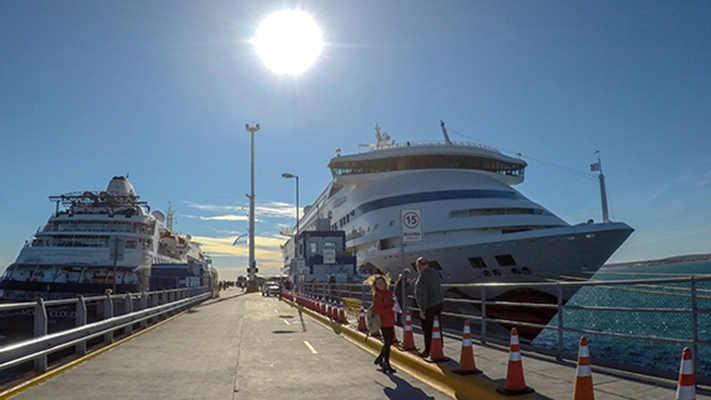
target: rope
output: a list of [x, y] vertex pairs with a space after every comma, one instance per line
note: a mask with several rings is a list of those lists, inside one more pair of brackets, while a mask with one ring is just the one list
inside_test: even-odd
[[518, 153], [509, 149], [501, 148], [503, 147], [498, 146], [478, 140], [478, 139], [455, 130], [447, 127], [447, 132], [452, 132], [465, 137], [476, 141], [479, 143], [492, 147], [501, 149], [509, 153], [516, 154], [520, 154], [526, 159], [535, 161], [539, 163], [544, 164], [549, 166], [572, 174], [589, 180], [596, 181], [598, 180], [597, 176], [578, 170], [563, 166], [547, 161], [536, 158], [527, 154]]

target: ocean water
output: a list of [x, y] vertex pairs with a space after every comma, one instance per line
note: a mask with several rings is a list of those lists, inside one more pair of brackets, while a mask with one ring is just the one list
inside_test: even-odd
[[[574, 310], [566, 309], [563, 315], [564, 328], [596, 330], [623, 334], [692, 340], [692, 313], [644, 312], [623, 311]], [[639, 285], [582, 287], [569, 301], [567, 305], [643, 308], [652, 308], [662, 310], [691, 309], [690, 283], [663, 283], [651, 285]], [[668, 343], [663, 341], [621, 338], [586, 333], [593, 365], [596, 360], [608, 360], [615, 363], [659, 370], [678, 374], [682, 350], [686, 346], [692, 348], [690, 344]], [[711, 260], [701, 262], [670, 264], [661, 266], [605, 268], [600, 270], [592, 279], [609, 281], [639, 279], [676, 278], [694, 275], [711, 274]], [[711, 377], [711, 345], [699, 345], [699, 354], [693, 354], [698, 359], [697, 377]], [[711, 281], [697, 283], [697, 308], [711, 312]], [[546, 329], [532, 341], [535, 346], [557, 349], [558, 332], [552, 329]], [[711, 314], [698, 313], [698, 340], [711, 343]], [[564, 350], [576, 354], [581, 333], [568, 332], [564, 333]], [[548, 326], [557, 326], [557, 317]]]

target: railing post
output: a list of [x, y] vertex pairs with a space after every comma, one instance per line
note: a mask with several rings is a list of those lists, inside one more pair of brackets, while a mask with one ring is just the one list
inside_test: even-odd
[[558, 329], [558, 345], [557, 343], [558, 351], [556, 358], [559, 361], [561, 361], [563, 356], [564, 327], [563, 312], [563, 289], [559, 282], [556, 286], [557, 290]]
[[692, 341], [693, 355], [694, 371], [699, 371], [698, 360], [700, 355], [699, 352], [699, 348], [698, 344], [699, 340], [698, 333], [698, 313], [697, 290], [697, 282], [695, 276], [691, 276], [691, 298], [692, 320]]
[[[105, 298], [103, 306], [104, 314], [104, 320], [108, 319], [113, 318], [114, 314], [114, 307], [112, 299], [110, 294], [106, 294], [106, 298]], [[104, 343], [112, 343], [114, 338], [113, 330], [104, 335]]]
[[[48, 332], [47, 323], [47, 313], [43, 298], [38, 298], [34, 308], [34, 337], [45, 336]], [[47, 369], [47, 356], [45, 355], [39, 357], [34, 360], [34, 370], [38, 372], [45, 372]]]
[[[85, 298], [81, 295], [79, 295], [77, 300], [76, 307], [76, 320], [75, 327], [83, 326], [87, 324], [87, 312]], [[85, 355], [87, 350], [87, 346], [86, 341], [83, 341], [75, 346], [75, 351], [77, 355], [81, 356]]]
[[[144, 310], [148, 308], [148, 295], [145, 291], [141, 293], [140, 306], [139, 304], [140, 310]], [[147, 327], [147, 319], [142, 319], [140, 323], [140, 328], [143, 328], [142, 329]]]
[[[158, 291], [153, 291], [151, 297], [151, 306], [152, 308], [157, 306], [160, 305], [160, 295]], [[152, 323], [156, 323], [160, 319], [156, 316], [155, 316], [151, 318]]]
[[481, 310], [481, 343], [484, 344], [486, 343], [486, 315], [487, 317], [486, 308], [486, 295], [485, 286], [481, 284], [480, 288]]
[[[125, 296], [124, 310], [124, 314], [129, 314], [133, 312], [133, 300], [130, 293], [127, 292]], [[124, 333], [130, 335], [133, 333], [133, 325], [129, 325], [124, 329]]]

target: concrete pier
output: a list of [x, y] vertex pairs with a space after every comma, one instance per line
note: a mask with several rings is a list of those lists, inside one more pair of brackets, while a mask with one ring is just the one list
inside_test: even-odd
[[[285, 302], [255, 294], [243, 294], [238, 288], [223, 292], [221, 299], [208, 301], [150, 330], [145, 331], [97, 356], [89, 355], [85, 361], [47, 379], [38, 378], [37, 383], [10, 395], [0, 395], [0, 400], [10, 398], [19, 400], [42, 399], [71, 400], [96, 399], [277, 399], [284, 398], [300, 400], [329, 399], [502, 399], [495, 389], [506, 380], [508, 349], [504, 346], [474, 345], [476, 365], [484, 373], [467, 378], [467, 386], [442, 384], [460, 356], [461, 344], [457, 337], [445, 336], [444, 354], [453, 360], [443, 364], [430, 364], [410, 354], [393, 350], [392, 363], [399, 372], [385, 375], [372, 364], [380, 344], [371, 338], [365, 340], [352, 330]], [[526, 383], [536, 391], [518, 398], [533, 399], [571, 399], [576, 370], [573, 363], [562, 363], [523, 352], [523, 361]], [[595, 396], [597, 400], [628, 399], [675, 399], [675, 382], [664, 382], [596, 371], [592, 353]], [[699, 389], [696, 399], [711, 399], [707, 391]], [[422, 337], [415, 333], [415, 344], [422, 346]], [[471, 391], [472, 385], [478, 385], [475, 394]], [[402, 331], [398, 328], [398, 336], [402, 340]]]
[[273, 297], [265, 298], [258, 294], [242, 295], [239, 289], [225, 291], [222, 298], [204, 303], [175, 319], [14, 396], [12, 400], [155, 399], [297, 399], [445, 399], [449, 397], [406, 373], [400, 372], [390, 376], [378, 371], [373, 364], [374, 356], [344, 340], [329, 329], [308, 317], [301, 319], [297, 310]]

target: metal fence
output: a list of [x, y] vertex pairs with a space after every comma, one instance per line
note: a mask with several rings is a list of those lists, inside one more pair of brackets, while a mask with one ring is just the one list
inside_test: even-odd
[[[21, 339], [0, 347], [0, 371], [33, 361], [35, 371], [42, 372], [47, 370], [49, 355], [73, 347], [76, 355], [84, 355], [87, 351], [87, 342], [97, 338], [104, 343], [113, 343], [115, 333], [120, 330], [125, 334], [131, 334], [135, 326], [143, 328], [161, 319], [195, 305], [211, 297], [210, 287], [198, 287], [139, 293], [131, 293], [71, 299], [46, 301], [39, 299], [35, 302], [0, 304], [0, 313], [3, 319], [9, 319], [16, 315], [29, 315], [33, 319], [31, 328], [33, 337]], [[70, 326], [61, 328], [54, 332], [50, 332], [48, 322], [51, 318], [47, 311], [64, 314], [54, 317], [73, 316], [74, 321], [68, 321]]]
[[[451, 333], [460, 333], [464, 319], [472, 323], [472, 335], [483, 344], [488, 342], [508, 344], [510, 328], [516, 327], [522, 335], [522, 348], [554, 356], [558, 359], [576, 360], [578, 343], [582, 334], [588, 339], [593, 364], [676, 380], [681, 350], [688, 346], [693, 352], [697, 383], [711, 384], [711, 275], [667, 279], [609, 280], [516, 284], [512, 283], [464, 284], [443, 284], [445, 303], [442, 315], [443, 327]], [[355, 299], [367, 305], [373, 300], [368, 285], [325, 283], [303, 283], [303, 292], [328, 300]], [[410, 286], [407, 304], [412, 312], [417, 310]], [[518, 298], [510, 293], [519, 293]]]

